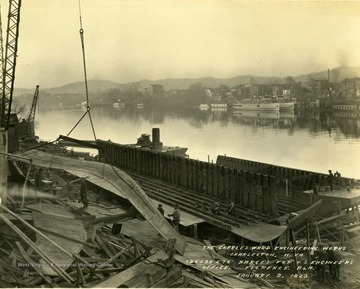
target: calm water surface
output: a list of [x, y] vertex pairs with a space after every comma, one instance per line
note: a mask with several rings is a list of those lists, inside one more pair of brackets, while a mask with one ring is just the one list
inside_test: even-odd
[[[160, 110], [102, 107], [91, 110], [97, 138], [117, 142], [124, 144], [135, 143], [138, 137], [143, 133], [151, 134], [152, 128], [156, 127], [160, 128], [160, 138], [164, 145], [188, 147], [189, 158], [216, 162], [217, 155], [223, 155], [313, 171], [327, 173], [328, 169], [337, 170], [345, 177], [360, 178], [360, 118], [349, 118], [333, 115], [323, 115], [316, 112], [296, 115], [292, 113], [268, 114], [246, 113], [235, 113], [231, 111], [201, 111], [197, 109], [182, 111], [164, 111]], [[83, 115], [84, 111], [80, 109], [45, 111], [40, 111], [36, 117], [36, 133], [42, 140], [54, 140], [61, 134], [66, 135]], [[94, 139], [91, 128], [89, 119], [87, 115], [69, 136], [81, 139]]]

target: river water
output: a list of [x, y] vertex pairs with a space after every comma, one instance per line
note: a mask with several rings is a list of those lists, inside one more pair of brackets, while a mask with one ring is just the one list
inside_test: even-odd
[[[151, 134], [153, 127], [160, 128], [160, 138], [164, 145], [188, 147], [187, 152], [190, 158], [205, 161], [216, 162], [217, 155], [224, 155], [294, 168], [324, 173], [331, 169], [334, 173], [337, 169], [343, 177], [360, 178], [360, 119], [355, 117], [347, 117], [332, 115], [324, 115], [316, 112], [296, 114], [290, 112], [277, 114], [237, 113], [230, 111], [217, 111], [194, 109], [179, 111], [170, 111], [149, 109], [101, 107], [96, 107], [91, 109], [91, 114], [97, 138], [125, 144], [135, 143], [138, 137], [143, 133]], [[55, 140], [60, 134], [67, 135], [85, 112], [82, 108], [75, 109], [38, 111], [35, 122], [36, 134], [43, 140]], [[94, 139], [89, 119], [87, 115], [71, 133], [70, 137], [92, 140]]]

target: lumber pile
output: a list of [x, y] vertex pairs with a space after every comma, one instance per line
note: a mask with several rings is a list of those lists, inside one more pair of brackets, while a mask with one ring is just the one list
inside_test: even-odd
[[[123, 287], [127, 288], [142, 287], [168, 287], [172, 284], [181, 280], [182, 274], [181, 266], [176, 266], [164, 251], [154, 252], [153, 248], [149, 247], [132, 237], [125, 236], [102, 222], [95, 223], [83, 221], [84, 232], [81, 231], [80, 220], [48, 215], [33, 211], [34, 218], [31, 222], [24, 220], [20, 215], [1, 205], [0, 209], [7, 214], [0, 214], [0, 287]], [[79, 231], [77, 234], [73, 231], [75, 227]], [[77, 225], [71, 226], [71, 222]]]

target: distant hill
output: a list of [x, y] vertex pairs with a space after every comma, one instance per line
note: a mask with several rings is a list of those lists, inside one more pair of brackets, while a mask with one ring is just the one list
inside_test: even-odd
[[223, 79], [210, 77], [190, 79], [191, 78], [177, 79], [171, 79], [149, 80], [142, 80], [138, 81], [141, 88], [150, 87], [150, 85], [155, 83], [163, 85], [165, 90], [174, 89], [187, 89], [192, 84], [200, 82], [203, 87], [212, 88], [217, 88], [220, 84], [226, 85], [230, 87], [237, 85], [242, 85], [252, 83], [250, 82], [257, 83], [270, 84], [279, 83], [283, 83], [285, 79], [278, 77], [263, 77], [246, 75]]
[[[80, 82], [75, 82], [61, 86], [52, 88], [47, 88], [43, 89], [40, 85], [40, 93], [45, 92], [51, 94], [62, 94], [66, 93], [73, 94], [85, 93], [85, 85], [83, 81], [78, 81]], [[120, 88], [122, 85], [118, 83], [106, 80], [94, 79], [88, 81], [88, 86], [89, 92], [94, 93], [102, 91], [113, 88]], [[34, 94], [35, 90], [35, 86], [34, 89], [15, 88], [15, 95]]]
[[[264, 84], [281, 84], [285, 82], [285, 78], [279, 77], [267, 77], [248, 75], [243, 75], [225, 79], [209, 77], [190, 79], [192, 78], [173, 78], [153, 80], [145, 79], [130, 83], [118, 83], [106, 80], [94, 79], [89, 80], [88, 83], [89, 92], [94, 93], [111, 89], [121, 89], [130, 86], [135, 86], [141, 89], [148, 88], [153, 84], [162, 84], [165, 90], [176, 89], [187, 89], [192, 84], [200, 82], [203, 87], [212, 88], [216, 88], [222, 84], [231, 87], [237, 85], [241, 85], [253, 83]], [[330, 82], [340, 82], [345, 78], [360, 77], [360, 67], [341, 66], [330, 70]], [[58, 87], [42, 89], [40, 86], [40, 92], [43, 91], [52, 94], [61, 94], [65, 93], [74, 94], [84, 93], [85, 89], [83, 80]], [[306, 81], [310, 79], [328, 79], [328, 70], [318, 72], [314, 72], [298, 76], [292, 76], [297, 81]], [[34, 89], [15, 88], [15, 95], [29, 94], [33, 94], [35, 90], [35, 86]]]
[[[330, 82], [341, 82], [343, 79], [348, 78], [360, 77], [360, 66], [356, 67], [345, 66], [341, 66], [339, 67], [334, 69], [330, 69], [329, 74], [330, 78]], [[328, 78], [328, 71], [326, 70], [327, 71], [316, 72], [310, 73], [306, 75], [302, 75], [295, 77], [296, 80], [301, 81], [305, 81], [309, 79], [311, 77], [312, 79], [323, 80], [327, 80]]]
[[[68, 84], [63, 86], [52, 88], [45, 89], [43, 90], [51, 94], [64, 93], [84, 93], [85, 89], [85, 85], [83, 81], [82, 82], [80, 81], [81, 82], [76, 82]], [[106, 90], [112, 88], [119, 88], [121, 85], [118, 83], [112, 82], [112, 81], [96, 79], [93, 79], [88, 81], [88, 87], [89, 91], [93, 92], [97, 92]]]

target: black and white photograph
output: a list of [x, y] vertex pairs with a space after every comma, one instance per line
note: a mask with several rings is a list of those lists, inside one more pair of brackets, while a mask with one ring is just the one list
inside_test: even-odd
[[267, 0], [263, 1], [217, 0], [0, 0], [1, 101], [0, 106], [0, 288], [195, 288], [358, 289], [360, 284], [360, 1], [337, 1]]

